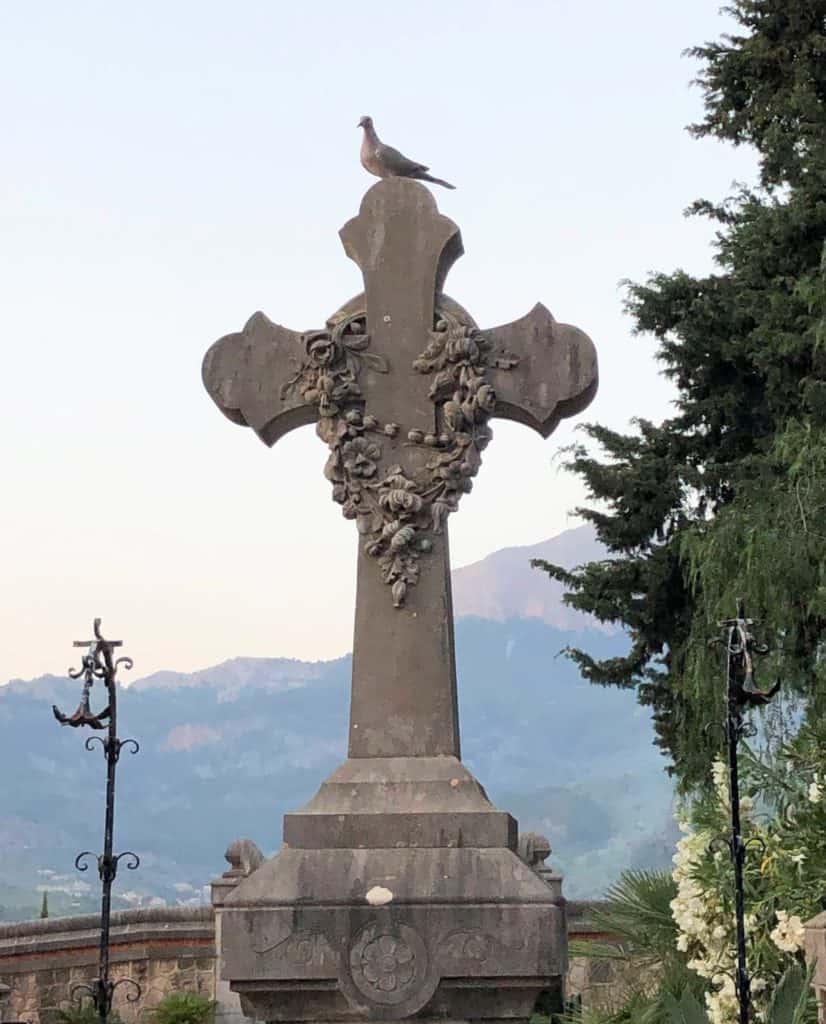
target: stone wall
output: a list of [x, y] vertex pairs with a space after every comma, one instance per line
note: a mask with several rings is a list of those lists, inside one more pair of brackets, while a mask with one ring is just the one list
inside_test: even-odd
[[826, 911], [806, 923], [805, 930], [805, 946], [807, 961], [814, 966], [813, 985], [818, 996], [820, 1024], [826, 1024]]
[[[195, 908], [166, 908], [120, 912], [112, 915], [110, 954], [110, 978], [116, 982], [129, 978], [139, 984], [143, 993], [138, 1003], [129, 1003], [126, 998], [134, 993], [133, 985], [119, 985], [114, 992], [114, 1010], [127, 1023], [141, 1019], [170, 991], [190, 991], [216, 999], [214, 927], [211, 907]], [[0, 926], [0, 981], [9, 987], [3, 1019], [48, 1024], [54, 1022], [58, 1010], [70, 1007], [72, 986], [90, 983], [97, 976], [99, 931], [97, 916], [48, 919]]]
[[[216, 976], [214, 918], [211, 906], [192, 908], [162, 908], [115, 913], [112, 917], [110, 956], [112, 980], [131, 979], [139, 983], [143, 993], [138, 1003], [126, 1002], [132, 986], [122, 985], [115, 990], [114, 1009], [126, 1024], [137, 1024], [147, 1019], [149, 1011], [172, 991], [196, 992], [218, 1001], [218, 1024], [238, 1024], [241, 1018], [238, 999]], [[97, 973], [99, 930], [96, 915], [0, 925], [0, 996], [5, 984], [10, 991], [0, 1004], [0, 1021], [27, 1021], [33, 1024], [53, 1024], [58, 1010], [70, 1007], [72, 986], [91, 983]], [[585, 1005], [602, 1004], [609, 999], [614, 980], [610, 964], [574, 957], [568, 973], [568, 996], [580, 996]], [[592, 903], [572, 902], [568, 903], [568, 932], [570, 940], [611, 940], [591, 927], [587, 915]]]

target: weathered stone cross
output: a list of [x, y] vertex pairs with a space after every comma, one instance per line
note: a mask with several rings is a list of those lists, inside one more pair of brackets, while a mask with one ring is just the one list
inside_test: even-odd
[[390, 177], [366, 193], [358, 215], [340, 231], [346, 253], [361, 267], [366, 290], [333, 315], [324, 329], [301, 333], [288, 330], [256, 312], [241, 332], [223, 337], [208, 350], [203, 365], [204, 386], [223, 413], [236, 423], [250, 427], [270, 446], [289, 430], [312, 422], [331, 451], [325, 471], [346, 517], [355, 519], [360, 533], [349, 751], [350, 757], [459, 755], [459, 742], [448, 547], [445, 519], [469, 489], [491, 435], [488, 422], [493, 416], [518, 421], [548, 436], [561, 418], [575, 414], [589, 404], [598, 384], [595, 346], [580, 329], [557, 323], [541, 304], [515, 323], [480, 331], [467, 313], [441, 291], [446, 275], [463, 250], [458, 226], [440, 214], [429, 190], [411, 180]]

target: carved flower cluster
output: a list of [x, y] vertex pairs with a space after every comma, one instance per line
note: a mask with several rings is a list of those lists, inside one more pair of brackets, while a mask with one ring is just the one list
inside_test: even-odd
[[[417, 372], [434, 376], [428, 394], [436, 407], [434, 421], [440, 423], [439, 433], [413, 428], [407, 432], [407, 444], [433, 452], [422, 469], [412, 478], [396, 464], [377, 486], [378, 510], [372, 518], [360, 520], [360, 529], [369, 536], [365, 551], [379, 560], [385, 582], [391, 586], [395, 607], [403, 605], [407, 589], [418, 581], [420, 556], [433, 547], [427, 532], [442, 533], [447, 516], [457, 509], [462, 494], [469, 492], [481, 462], [481, 453], [492, 437], [487, 422], [495, 410], [497, 395], [487, 379], [490, 345], [476, 329], [441, 309], [427, 348], [412, 364]], [[510, 358], [496, 364], [510, 370], [518, 361]]]
[[415, 974], [415, 954], [408, 944], [401, 939], [388, 935], [382, 935], [367, 944], [362, 952], [361, 961], [361, 969], [365, 979], [375, 988], [383, 992], [392, 992], [410, 983]]
[[343, 319], [328, 329], [309, 332], [302, 336], [305, 357], [296, 374], [281, 389], [282, 399], [292, 388], [297, 388], [304, 399], [317, 404], [320, 417], [328, 419], [338, 416], [346, 404], [362, 397], [358, 379], [362, 363], [381, 373], [387, 373], [387, 364], [381, 357], [367, 352], [370, 337], [364, 332], [362, 316], [351, 316]]
[[[440, 533], [448, 515], [457, 509], [461, 495], [472, 490], [472, 480], [481, 465], [481, 454], [493, 436], [487, 424], [496, 407], [496, 392], [486, 377], [490, 362], [490, 344], [476, 329], [441, 309], [428, 347], [413, 364], [416, 372], [433, 375], [429, 396], [440, 410], [442, 430], [438, 437], [420, 437], [418, 431], [411, 431], [407, 438], [413, 443], [422, 443], [438, 449], [426, 466], [427, 474], [426, 488], [431, 497], [431, 519], [434, 532]], [[496, 366], [510, 370], [519, 363], [515, 358], [497, 359]]]
[[[420, 556], [433, 548], [428, 532], [441, 533], [448, 514], [456, 510], [461, 495], [469, 491], [492, 433], [486, 423], [496, 408], [496, 392], [486, 379], [490, 346], [477, 330], [441, 310], [428, 346], [414, 364], [416, 372], [434, 375], [428, 394], [436, 407], [434, 421], [441, 421], [440, 433], [409, 429], [406, 443], [433, 452], [421, 470], [411, 477], [400, 465], [392, 465], [380, 478], [382, 448], [377, 436], [396, 437], [400, 429], [396, 423], [381, 425], [367, 410], [358, 377], [363, 363], [379, 374], [389, 371], [384, 359], [367, 351], [370, 337], [363, 331], [363, 313], [346, 318], [325, 330], [304, 334], [305, 359], [284, 390], [298, 388], [303, 398], [317, 404], [319, 415], [317, 432], [331, 450], [324, 472], [333, 485], [333, 499], [342, 505], [344, 517], [355, 519], [368, 555], [378, 561], [396, 607], [402, 607], [409, 587], [418, 583]], [[518, 360], [501, 358], [496, 365], [509, 370]]]

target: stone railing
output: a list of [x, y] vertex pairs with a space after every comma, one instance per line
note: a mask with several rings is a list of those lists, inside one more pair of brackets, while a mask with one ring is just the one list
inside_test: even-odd
[[[135, 1024], [146, 1019], [149, 1011], [171, 991], [197, 992], [218, 1001], [218, 1024], [237, 1024], [241, 1019], [239, 1000], [216, 975], [214, 920], [212, 906], [189, 908], [160, 908], [113, 913], [110, 954], [112, 981], [130, 977], [141, 985], [142, 995], [138, 1004], [126, 1003], [127, 986], [116, 989], [114, 1009], [125, 1024]], [[73, 985], [90, 983], [97, 973], [99, 920], [95, 915], [30, 921], [0, 926], [0, 1021], [27, 1021], [33, 1024], [53, 1024], [58, 1010], [68, 1008]], [[608, 997], [614, 980], [609, 965], [584, 958], [572, 958], [568, 976], [568, 995], [580, 996], [585, 1004], [599, 1003]], [[587, 918], [593, 902], [568, 902], [567, 907], [569, 940], [599, 941], [611, 938], [596, 931]]]
[[819, 1019], [822, 1024], [826, 1024], [826, 911], [807, 922], [805, 928], [805, 945], [807, 961], [814, 966], [813, 985], [818, 996], [819, 1008]]

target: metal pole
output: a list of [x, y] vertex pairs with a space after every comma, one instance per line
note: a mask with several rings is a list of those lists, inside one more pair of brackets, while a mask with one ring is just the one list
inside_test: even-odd
[[[128, 856], [127, 868], [135, 870], [140, 862], [137, 855], [129, 851], [117, 855], [113, 854], [116, 770], [122, 747], [130, 745], [133, 753], [138, 753], [139, 745], [134, 739], [120, 741], [117, 736], [117, 697], [116, 674], [119, 666], [132, 667], [131, 659], [124, 657], [114, 660], [112, 651], [121, 645], [121, 641], [109, 641], [102, 636], [99, 619], [94, 619], [94, 640], [75, 642], [74, 646], [89, 648], [79, 671], [68, 671], [71, 678], [85, 678], [81, 699], [77, 710], [69, 717], [53, 706], [54, 715], [62, 725], [85, 726], [98, 730], [108, 729], [106, 738], [89, 737], [84, 746], [91, 751], [96, 740], [101, 743], [107, 767], [103, 853], [96, 859], [101, 884], [101, 921], [98, 976], [92, 985], [77, 985], [72, 990], [72, 998], [77, 993], [90, 995], [99, 1017], [100, 1024], [106, 1024], [111, 1010], [114, 990], [121, 984], [133, 987], [126, 999], [134, 1003], [141, 995], [140, 986], [130, 978], [111, 983], [109, 976], [110, 928], [111, 920], [111, 892], [120, 859]], [[108, 704], [102, 712], [94, 715], [90, 706], [90, 691], [96, 679], [102, 679], [107, 691]], [[84, 850], [75, 860], [76, 867], [83, 872], [89, 868], [84, 859], [94, 854]]]
[[[738, 625], [729, 626], [727, 668], [727, 717], [726, 730], [728, 754], [730, 802], [731, 806], [731, 828], [730, 849], [734, 872], [737, 960], [735, 982], [739, 1006], [739, 1024], [750, 1024], [750, 981], [747, 967], [744, 907], [743, 867], [745, 851], [741, 830], [737, 747], [742, 726], [742, 711], [736, 700], [736, 646], [740, 639]], [[738, 608], [738, 621], [741, 615]]]
[[725, 728], [728, 764], [731, 827], [728, 845], [734, 872], [734, 892], [736, 935], [736, 956], [735, 983], [739, 1012], [739, 1024], [750, 1024], [751, 1012], [750, 978], [747, 965], [743, 875], [746, 847], [742, 834], [738, 762], [738, 745], [750, 727], [744, 725], [743, 714], [746, 707], [767, 704], [779, 690], [779, 682], [767, 692], [755, 688], [752, 655], [767, 653], [768, 647], [757, 644], [751, 630], [753, 620], [746, 618], [743, 602], [738, 600], [735, 618], [723, 621], [720, 625], [725, 631], [727, 712]]

